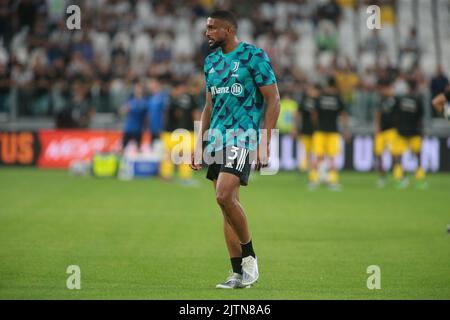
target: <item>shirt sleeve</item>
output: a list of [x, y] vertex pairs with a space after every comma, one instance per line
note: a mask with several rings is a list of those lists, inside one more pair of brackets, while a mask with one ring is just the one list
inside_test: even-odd
[[253, 55], [250, 61], [250, 71], [254, 80], [259, 88], [260, 87], [270, 85], [276, 83], [276, 78], [271, 64], [270, 59], [267, 54], [264, 50], [260, 49]]
[[204, 72], [205, 86], [205, 90], [207, 94], [210, 90], [210, 86], [208, 82], [209, 67], [208, 59], [205, 59], [204, 66]]

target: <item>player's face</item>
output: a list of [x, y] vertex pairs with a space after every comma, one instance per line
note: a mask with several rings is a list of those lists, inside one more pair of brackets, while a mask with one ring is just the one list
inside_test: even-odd
[[210, 48], [214, 49], [219, 47], [223, 47], [230, 32], [230, 28], [227, 23], [223, 21], [218, 19], [208, 18], [207, 20], [206, 35]]

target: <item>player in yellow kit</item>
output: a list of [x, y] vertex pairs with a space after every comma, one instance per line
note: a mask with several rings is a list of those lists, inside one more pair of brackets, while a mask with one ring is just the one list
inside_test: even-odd
[[394, 146], [398, 136], [397, 130], [395, 127], [395, 117], [397, 108], [398, 100], [395, 96], [390, 82], [386, 79], [380, 79], [378, 86], [380, 97], [375, 114], [375, 154], [377, 161], [377, 167], [379, 174], [378, 186], [383, 188], [386, 184], [386, 173], [383, 168], [381, 158], [386, 149], [389, 151], [393, 157], [397, 157], [398, 155], [394, 153]]
[[[313, 167], [309, 175], [309, 183], [311, 190], [319, 185], [319, 173], [329, 168], [326, 181], [331, 189], [335, 190], [339, 190], [340, 186], [338, 182], [339, 179], [336, 164], [336, 158], [340, 152], [340, 144], [341, 136], [338, 130], [338, 118], [341, 117], [342, 121], [344, 137], [347, 142], [350, 138], [350, 134], [348, 128], [348, 115], [344, 108], [343, 103], [339, 95], [334, 77], [330, 77], [327, 81], [327, 84], [319, 96], [316, 109], [313, 114], [314, 122], [317, 122], [317, 128], [313, 135], [313, 153], [317, 159], [314, 162]], [[328, 159], [328, 167], [326, 161]]]
[[318, 87], [308, 83], [302, 98], [298, 106], [298, 109], [295, 115], [293, 133], [294, 137], [298, 138], [303, 146], [304, 154], [302, 154], [299, 164], [299, 171], [311, 171], [312, 140], [314, 127], [311, 114], [313, 113], [316, 108], [317, 100], [319, 93]]
[[404, 176], [404, 170], [401, 163], [401, 157], [408, 149], [416, 156], [418, 163], [417, 169], [415, 174], [416, 182], [416, 187], [422, 189], [427, 187], [425, 179], [425, 172], [421, 162], [421, 154], [423, 123], [423, 108], [422, 97], [416, 94], [416, 89], [417, 85], [415, 80], [408, 80], [409, 94], [399, 98], [397, 111], [398, 115], [397, 127], [398, 137], [394, 145], [394, 153], [396, 154], [394, 168], [394, 178], [397, 182], [397, 188], [403, 188], [408, 186], [408, 181]]

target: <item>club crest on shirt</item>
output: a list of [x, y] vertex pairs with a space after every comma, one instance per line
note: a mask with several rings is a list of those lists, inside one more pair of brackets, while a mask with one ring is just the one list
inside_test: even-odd
[[239, 68], [240, 62], [238, 61], [234, 61], [233, 64], [232, 72], [236, 72]]

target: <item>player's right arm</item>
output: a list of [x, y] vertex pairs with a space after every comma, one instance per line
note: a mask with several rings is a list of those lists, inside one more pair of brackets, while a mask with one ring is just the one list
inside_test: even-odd
[[206, 93], [205, 105], [203, 110], [201, 114], [200, 123], [200, 129], [196, 138], [196, 141], [194, 151], [192, 152], [191, 161], [190, 167], [194, 170], [198, 170], [202, 168], [203, 141], [203, 137], [205, 132], [209, 129], [210, 125], [211, 116], [212, 110], [212, 103], [211, 92]]
[[349, 117], [344, 105], [344, 104], [340, 97], [338, 97], [338, 102], [340, 111], [339, 116], [340, 114], [341, 125], [342, 123], [343, 136], [346, 142], [349, 143], [351, 139], [351, 135], [349, 127]]
[[449, 88], [446, 92], [438, 95], [432, 100], [432, 104], [435, 109], [440, 113], [444, 112], [443, 111], [444, 106], [447, 101], [450, 101], [450, 90]]

